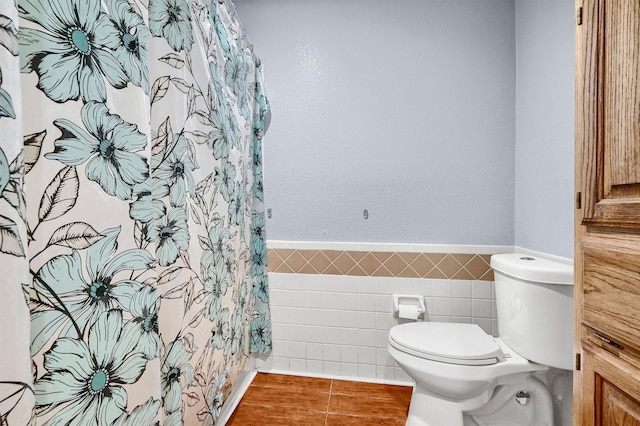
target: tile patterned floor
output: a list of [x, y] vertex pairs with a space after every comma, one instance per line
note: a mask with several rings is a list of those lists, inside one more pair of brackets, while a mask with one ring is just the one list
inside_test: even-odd
[[347, 381], [275, 374], [258, 373], [254, 379], [227, 425], [232, 426], [272, 426], [303, 425], [316, 426], [381, 425], [404, 426], [406, 420], [412, 391], [411, 387]]

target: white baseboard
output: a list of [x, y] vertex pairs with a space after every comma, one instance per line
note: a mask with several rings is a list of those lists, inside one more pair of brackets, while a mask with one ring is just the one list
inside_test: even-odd
[[332, 375], [290, 371], [285, 370], [271, 369], [268, 370], [258, 369], [258, 372], [277, 374], [298, 376], [329, 379], [336, 380], [341, 380], [380, 384], [384, 384], [402, 386], [413, 386], [413, 382], [403, 381], [372, 378], [345, 376]]
[[222, 426], [226, 425], [226, 424], [239, 404], [242, 398], [248, 389], [257, 373], [255, 358], [253, 354], [251, 354], [244, 369], [239, 376], [235, 386], [224, 405], [218, 418], [216, 424]]

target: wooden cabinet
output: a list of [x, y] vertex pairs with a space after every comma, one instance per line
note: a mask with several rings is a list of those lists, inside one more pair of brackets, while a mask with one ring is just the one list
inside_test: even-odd
[[583, 363], [584, 387], [585, 392], [593, 396], [592, 403], [584, 404], [582, 419], [581, 425], [634, 426], [640, 426], [640, 371], [631, 364], [623, 361], [617, 354], [611, 353], [601, 347], [584, 342], [583, 347], [584, 358]]
[[640, 0], [577, 0], [576, 51], [576, 163], [575, 304], [577, 370], [574, 375], [574, 425], [640, 425]]

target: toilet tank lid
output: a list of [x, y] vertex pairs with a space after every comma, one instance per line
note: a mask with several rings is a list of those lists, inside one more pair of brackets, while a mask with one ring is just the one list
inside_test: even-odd
[[545, 284], [573, 285], [573, 267], [570, 265], [532, 255], [517, 253], [511, 253], [509, 254], [499, 254], [491, 256], [490, 264], [493, 270], [518, 279]]

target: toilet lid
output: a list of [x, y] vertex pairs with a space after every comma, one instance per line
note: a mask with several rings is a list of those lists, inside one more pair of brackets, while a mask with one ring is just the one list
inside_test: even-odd
[[391, 329], [389, 335], [389, 344], [398, 350], [423, 358], [441, 362], [466, 365], [488, 365], [496, 363], [504, 358], [504, 354], [494, 339], [483, 331], [477, 324], [470, 324], [425, 322], [415, 322], [396, 326]]

